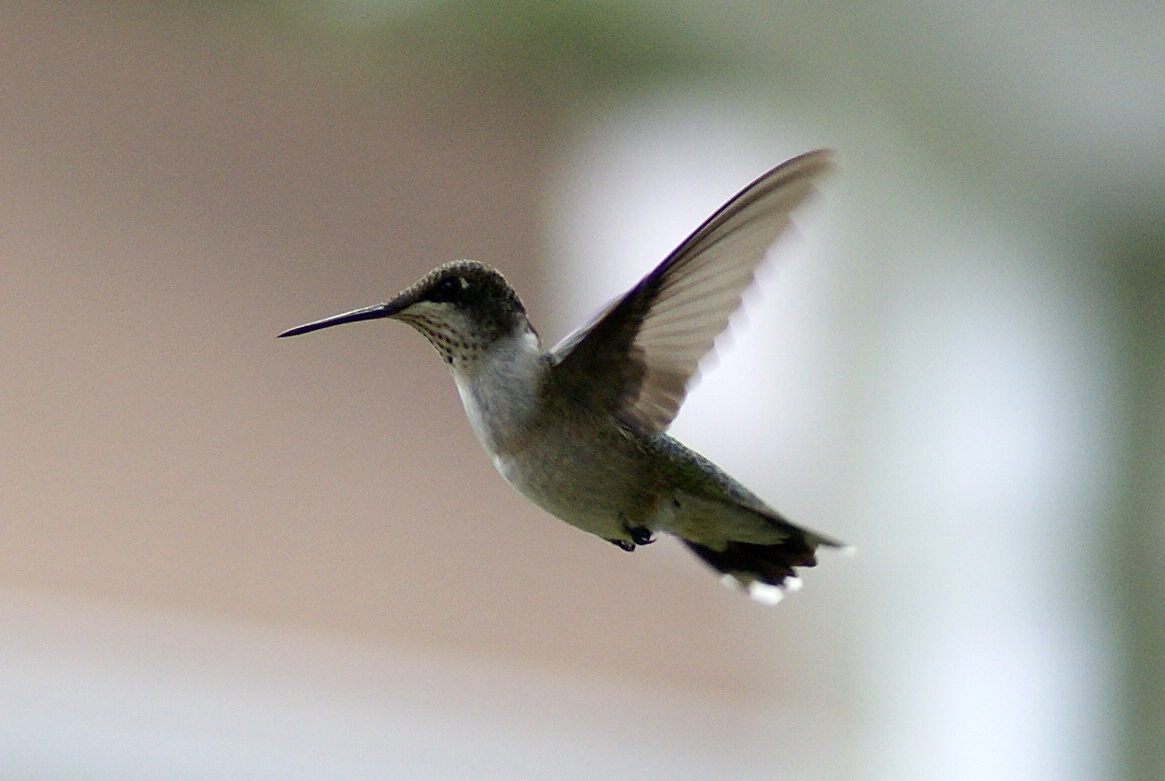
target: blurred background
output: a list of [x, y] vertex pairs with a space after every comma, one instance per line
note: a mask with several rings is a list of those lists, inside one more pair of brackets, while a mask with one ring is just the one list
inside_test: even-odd
[[[12, 2], [0, 4], [0, 317], [0, 778], [7, 779], [625, 779], [1165, 779], [1165, 20], [1156, 2], [671, 2], [120, 2]], [[508, 490], [475, 443], [446, 370], [418, 334], [382, 321], [276, 342], [286, 327], [385, 299], [440, 262], [472, 256], [504, 270], [549, 344], [645, 272], [736, 190], [783, 159], [822, 145], [838, 149], [839, 171], [776, 251], [673, 430], [797, 521], [855, 544], [855, 558], [824, 554], [799, 593], [768, 609], [722, 587], [698, 562], [668, 540], [629, 555], [546, 516]]]

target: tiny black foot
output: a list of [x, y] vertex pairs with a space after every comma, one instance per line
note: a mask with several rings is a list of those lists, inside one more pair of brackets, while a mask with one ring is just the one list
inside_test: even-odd
[[628, 527], [627, 530], [633, 542], [637, 545], [647, 545], [653, 543], [655, 539], [652, 534], [651, 530], [645, 527]]
[[609, 539], [608, 541], [627, 551], [633, 551], [637, 545], [646, 545], [651, 544], [654, 540], [651, 530], [646, 527], [640, 526], [631, 526], [626, 516], [620, 513], [619, 516], [621, 526], [630, 538], [630, 541], [622, 539]]

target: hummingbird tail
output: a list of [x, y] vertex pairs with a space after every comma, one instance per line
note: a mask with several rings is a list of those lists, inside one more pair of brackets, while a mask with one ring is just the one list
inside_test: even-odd
[[797, 591], [802, 584], [793, 567], [811, 567], [817, 565], [815, 553], [818, 546], [841, 547], [838, 543], [790, 524], [791, 535], [777, 544], [765, 544], [731, 541], [720, 551], [685, 539], [685, 544], [702, 560], [722, 575], [721, 582], [745, 590], [755, 600], [771, 604], [780, 601], [786, 591]]

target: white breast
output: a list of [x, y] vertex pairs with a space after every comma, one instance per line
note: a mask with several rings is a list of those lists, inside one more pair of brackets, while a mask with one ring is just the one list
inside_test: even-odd
[[517, 338], [500, 340], [470, 365], [450, 367], [460, 398], [473, 431], [499, 472], [509, 480], [513, 471], [503, 456], [520, 436], [540, 406], [540, 396], [546, 365], [541, 357], [538, 340], [534, 332], [527, 332]]

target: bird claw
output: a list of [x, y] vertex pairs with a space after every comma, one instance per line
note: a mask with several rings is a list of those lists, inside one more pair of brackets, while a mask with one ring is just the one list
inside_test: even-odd
[[630, 527], [627, 529], [632, 541], [636, 545], [647, 545], [653, 543], [655, 539], [650, 529], [643, 527]]
[[649, 528], [641, 526], [631, 526], [625, 516], [621, 512], [619, 516], [624, 531], [629, 536], [630, 540], [622, 539], [609, 539], [608, 541], [629, 552], [634, 550], [637, 545], [648, 545], [655, 541], [652, 532]]

